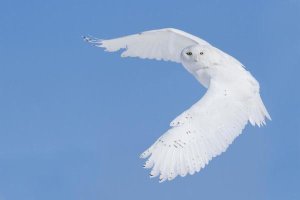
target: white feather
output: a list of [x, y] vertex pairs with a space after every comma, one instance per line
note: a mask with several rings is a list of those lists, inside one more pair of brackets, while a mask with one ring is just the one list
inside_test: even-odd
[[167, 29], [162, 29], [143, 32], [141, 33], [108, 40], [92, 39], [85, 37], [85, 40], [94, 44], [97, 46], [105, 48], [106, 51], [113, 52], [117, 51], [121, 49], [125, 49], [120, 56], [124, 57], [136, 57], [169, 61], [177, 62], [180, 63], [181, 61], [180, 56], [181, 52], [185, 47], [197, 44], [209, 44], [203, 40], [185, 32], [177, 29], [169, 28], [165, 28]]
[[146, 168], [151, 168], [150, 177], [160, 176], [160, 182], [167, 180], [172, 180], [179, 175], [183, 177], [198, 172], [207, 165], [212, 158], [226, 151], [228, 147], [242, 131], [249, 121], [252, 125], [256, 125], [260, 126], [265, 124], [265, 118], [272, 120], [264, 105], [259, 92], [259, 84], [251, 74], [244, 67], [240, 62], [231, 56], [212, 46], [204, 40], [182, 31], [175, 29], [169, 28], [167, 29], [153, 30], [123, 37], [107, 40], [90, 39], [86, 37], [85, 40], [99, 47], [103, 47], [107, 51], [112, 52], [124, 49], [121, 55], [123, 58], [127, 56], [170, 61], [181, 63], [202, 85], [208, 89], [205, 95], [196, 103], [173, 120], [170, 124], [171, 128], [164, 134], [149, 148], [141, 154], [140, 158], [148, 158], [144, 166]]

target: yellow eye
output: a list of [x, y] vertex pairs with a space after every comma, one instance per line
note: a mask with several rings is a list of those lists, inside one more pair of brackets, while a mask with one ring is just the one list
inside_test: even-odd
[[192, 52], [187, 52], [186, 54], [190, 56], [192, 55]]
[[200, 55], [203, 55], [205, 53], [201, 52], [200, 51]]

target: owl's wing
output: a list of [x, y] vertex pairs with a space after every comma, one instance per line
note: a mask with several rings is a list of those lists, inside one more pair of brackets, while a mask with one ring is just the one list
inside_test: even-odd
[[226, 94], [223, 90], [218, 88], [212, 81], [209, 88], [204, 96], [195, 104], [170, 123], [172, 127], [155, 142], [151, 147], [141, 154], [141, 158], [145, 158], [149, 157], [144, 166], [146, 168], [153, 168], [149, 177], [154, 177], [160, 175], [160, 181], [170, 180], [174, 179], [177, 175], [184, 176], [188, 174], [193, 174], [199, 171], [207, 165], [212, 158], [226, 151], [227, 148], [242, 131], [248, 121], [247, 106], [245, 102], [242, 102], [235, 97]]
[[125, 57], [136, 57], [169, 61], [177, 62], [180, 63], [180, 55], [182, 50], [187, 47], [193, 45], [200, 44], [204, 45], [208, 45], [207, 42], [197, 37], [183, 31], [176, 29], [171, 28], [163, 29], [148, 31], [137, 34], [130, 35], [114, 39], [107, 40], [93, 39], [86, 37], [83, 38], [88, 42], [95, 44], [96, 46], [105, 48], [106, 51], [113, 52], [117, 51], [121, 49], [125, 49], [120, 56]]

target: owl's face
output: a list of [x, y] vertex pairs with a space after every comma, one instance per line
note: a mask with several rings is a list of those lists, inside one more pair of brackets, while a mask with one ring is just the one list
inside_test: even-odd
[[221, 60], [217, 59], [221, 57], [220, 56], [218, 52], [210, 46], [199, 45], [196, 45], [185, 48], [181, 53], [181, 58], [184, 64], [185, 63], [191, 65], [198, 66], [200, 70], [202, 67], [203, 69], [207, 69], [216, 64]]

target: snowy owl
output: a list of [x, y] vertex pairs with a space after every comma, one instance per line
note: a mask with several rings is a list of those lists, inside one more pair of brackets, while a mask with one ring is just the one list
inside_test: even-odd
[[207, 90], [204, 96], [197, 102], [173, 120], [170, 124], [171, 128], [158, 138], [156, 142], [140, 155], [141, 158], [148, 158], [143, 168], [151, 168], [150, 177], [154, 177], [159, 176], [160, 182], [167, 180], [172, 180], [179, 175], [183, 177], [188, 174], [192, 175], [196, 172], [198, 172], [207, 165], [212, 158], [226, 151], [227, 148], [242, 131], [249, 121], [254, 126], [260, 126], [265, 124], [265, 118], [272, 120], [266, 109], [260, 96], [259, 82], [250, 74], [238, 60], [218, 49], [207, 42], [197, 37], [177, 29], [169, 28], [164, 29], [153, 30], [114, 39], [104, 40], [95, 39], [84, 37], [86, 41], [92, 43], [96, 46], [105, 48], [106, 51], [113, 52], [123, 49], [121, 57], [136, 57], [177, 62], [182, 64], [186, 70], [192, 74]]

